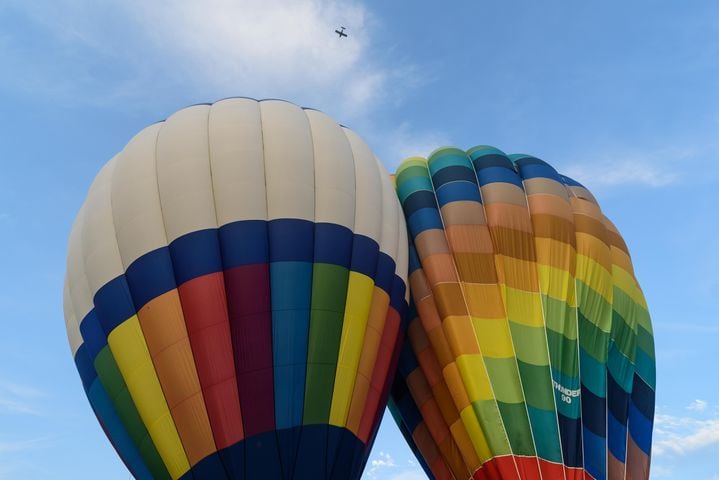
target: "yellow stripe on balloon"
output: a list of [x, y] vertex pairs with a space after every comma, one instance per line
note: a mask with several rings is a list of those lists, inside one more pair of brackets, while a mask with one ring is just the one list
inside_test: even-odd
[[352, 271], [349, 275], [348, 287], [342, 331], [330, 413], [329, 424], [337, 426], [345, 426], [352, 396], [352, 392], [355, 382], [368, 318], [372, 301], [374, 282], [371, 278], [363, 274]]
[[547, 295], [555, 299], [563, 301], [569, 304], [569, 306], [577, 306], [572, 302], [576, 302], [574, 291], [574, 278], [568, 271], [546, 265], [538, 264], [537, 266], [540, 282], [540, 290], [542, 294]]
[[634, 302], [642, 307], [642, 308], [647, 309], [646, 301], [636, 281], [635, 277], [623, 269], [615, 265], [613, 268], [613, 274], [614, 286], [619, 288], [624, 292], [631, 297]]
[[584, 255], [577, 255], [577, 263], [576, 280], [580, 281], [591, 288], [594, 292], [604, 298], [608, 303], [612, 304], [613, 295], [612, 291], [613, 285], [610, 272], [606, 270], [603, 266], [594, 260]]
[[493, 400], [494, 398], [486, 369], [481, 355], [462, 355], [457, 358], [456, 362], [465, 384], [470, 403], [481, 400]]
[[519, 290], [502, 285], [503, 295], [507, 311], [507, 316], [512, 322], [533, 327], [544, 327], [543, 315], [541, 299], [538, 293]]
[[506, 318], [490, 318], [492, 319], [472, 317], [472, 322], [476, 332], [482, 354], [486, 357], [495, 358], [510, 358], [514, 356], [514, 351], [509, 327]]
[[178, 479], [189, 470], [190, 466], [168, 407], [143, 335], [137, 316], [134, 315], [114, 329], [108, 336], [108, 343], [140, 416], [147, 429], [159, 454], [173, 479]]
[[480, 426], [472, 406], [470, 404], [460, 412], [460, 416], [470, 438], [472, 442], [475, 451], [482, 464], [493, 456], [485, 436]]

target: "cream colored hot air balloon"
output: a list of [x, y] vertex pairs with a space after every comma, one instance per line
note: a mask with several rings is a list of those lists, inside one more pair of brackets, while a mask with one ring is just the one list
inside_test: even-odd
[[65, 293], [65, 315], [72, 351], [92, 408], [114, 447], [135, 478], [209, 479], [360, 478], [386, 402], [400, 335], [400, 319], [406, 307], [407, 238], [403, 217], [388, 174], [359, 136], [324, 114], [282, 101], [235, 98], [189, 107], [142, 131], [99, 172], [79, 213], [70, 236]]

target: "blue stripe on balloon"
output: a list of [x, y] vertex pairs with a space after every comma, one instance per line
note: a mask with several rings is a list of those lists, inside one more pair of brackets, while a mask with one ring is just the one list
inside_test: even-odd
[[378, 263], [386, 261], [380, 259], [379, 243], [368, 237], [363, 235], [354, 235], [354, 239], [352, 243], [351, 258], [350, 269], [355, 272], [361, 273], [373, 279], [376, 277], [378, 270]]
[[616, 382], [611, 374], [607, 376], [607, 405], [608, 411], [612, 413], [617, 421], [626, 426], [628, 412], [629, 394], [624, 390], [620, 384]]
[[403, 203], [403, 210], [405, 217], [409, 217], [417, 211], [426, 208], [438, 208], [437, 203], [434, 193], [426, 190], [420, 190], [410, 194]]
[[[267, 478], [292, 478], [298, 480], [313, 480], [319, 478], [359, 478], [361, 469], [369, 453], [364, 444], [347, 429], [330, 425], [318, 424], [266, 432], [243, 440], [231, 446], [209, 455], [196, 464], [192, 469], [183, 475], [179, 480], [190, 480], [202, 478], [224, 478], [228, 475], [232, 478], [244, 479]], [[228, 474], [214, 470], [220, 458]], [[301, 438], [302, 453], [296, 450], [296, 438]], [[338, 448], [333, 456], [325, 454], [332, 448]], [[322, 450], [327, 461], [317, 463], [317, 458], [322, 458]], [[356, 457], [360, 458], [359, 462], [347, 461]], [[286, 447], [293, 451], [285, 451]]]
[[270, 263], [287, 261], [304, 262], [313, 262], [314, 256], [314, 236], [315, 224], [309, 221], [300, 219], [280, 219], [270, 221], [268, 229], [269, 237], [269, 241]]
[[88, 357], [94, 359], [107, 343], [107, 336], [94, 309], [92, 309], [80, 323], [80, 332], [84, 341], [83, 345], [87, 351]]
[[630, 434], [634, 441], [641, 450], [648, 455], [650, 454], [651, 448], [652, 431], [653, 421], [646, 417], [637, 409], [636, 405], [632, 400], [629, 407], [629, 420], [628, 425]]
[[271, 262], [270, 267], [272, 314], [273, 359], [275, 390], [275, 411], [277, 428], [288, 428], [302, 424], [302, 418], [304, 399], [305, 375], [310, 312], [313, 264], [309, 262], [284, 262]]
[[120, 275], [103, 286], [98, 290], [94, 297], [94, 302], [96, 313], [106, 337], [114, 328], [115, 328], [124, 321], [133, 316], [136, 312], [125, 275]]
[[[501, 153], [497, 153], [481, 154], [481, 151], [474, 151], [470, 153], [476, 172], [477, 171], [491, 167], [498, 167], [507, 169], [514, 172], [514, 165], [508, 157]], [[495, 153], [500, 151], [493, 149]]]
[[606, 396], [606, 386], [605, 382], [606, 372], [606, 365], [600, 362], [590, 355], [582, 348], [580, 348], [580, 355], [581, 377], [582, 385], [587, 388], [593, 393], [598, 396]]
[[562, 183], [561, 179], [555, 169], [545, 164], [526, 164], [524, 165], [520, 164], [519, 167], [521, 177], [526, 180], [533, 178], [548, 178], [556, 181]]
[[395, 263], [390, 256], [383, 252], [379, 252], [378, 262], [377, 263], [375, 277], [375, 285], [383, 290], [390, 296], [395, 276]]
[[414, 237], [427, 230], [434, 229], [442, 229], [443, 227], [442, 222], [437, 209], [433, 208], [424, 208], [417, 211], [409, 217], [407, 219], [407, 224], [411, 234]]
[[481, 202], [479, 190], [476, 184], [464, 181], [458, 181], [456, 182], [448, 183], [437, 189], [436, 193], [436, 197], [439, 204], [440, 208], [451, 202], [460, 201], [464, 201]]
[[588, 389], [583, 387], [581, 392], [582, 410], [582, 418], [584, 427], [599, 436], [604, 437], [606, 428], [606, 399], [595, 395]]
[[519, 187], [521, 189], [523, 186], [520, 178], [515, 171], [507, 168], [492, 166], [493, 167], [482, 168], [477, 171], [477, 178], [478, 176], [480, 186], [485, 186], [491, 183], [502, 182], [512, 184]]
[[638, 347], [635, 352], [635, 359], [634, 364], [636, 373], [643, 378], [644, 378], [649, 385], [656, 385], [656, 371], [655, 360], [652, 358], [645, 352]]
[[595, 434], [585, 427], [583, 430], [584, 452], [584, 469], [596, 480], [606, 480], [606, 453], [605, 438]]
[[269, 262], [268, 222], [261, 220], [246, 220], [227, 224], [219, 228], [219, 237], [221, 245], [221, 253], [223, 264], [225, 270], [239, 266]]
[[390, 306], [397, 311], [402, 321], [406, 321], [407, 302], [405, 300], [405, 296], [407, 288], [404, 281], [399, 276], [395, 275], [393, 278], [393, 286], [390, 295]]
[[152, 251], [135, 260], [128, 268], [125, 275], [134, 303], [134, 311], [139, 311], [142, 307], [155, 298], [176, 288], [173, 263], [168, 247], [163, 247]]
[[97, 378], [87, 391], [88, 400], [95, 411], [112, 443], [115, 447], [121, 457], [136, 479], [141, 480], [151, 480], [153, 477], [144, 462], [134, 443], [116, 412], [101, 382]]
[[316, 223], [314, 226], [314, 236], [313, 257], [315, 263], [324, 263], [336, 265], [348, 268], [350, 267], [353, 243], [353, 232], [346, 227], [339, 225], [328, 223]]
[[585, 188], [584, 185], [573, 179], [564, 175], [560, 175], [561, 182], [568, 186], [573, 186]]
[[558, 418], [564, 462], [565, 466], [576, 468], [582, 467], [583, 463], [583, 454], [581, 450], [582, 440], [581, 431], [581, 419], [577, 418], [569, 418], [559, 413]]
[[538, 457], [553, 462], [562, 463], [562, 454], [559, 442], [559, 433], [558, 428], [557, 415], [554, 410], [545, 410], [527, 405], [527, 411], [535, 440], [535, 444]]
[[220, 253], [220, 241], [218, 235], [218, 230], [213, 228], [194, 232], [181, 236], [172, 242], [169, 247], [174, 274], [177, 285], [181, 285], [189, 280], [218, 271], [222, 269], [222, 261]]
[[612, 413], [608, 413], [607, 422], [607, 430], [608, 448], [614, 457], [623, 462], [625, 462], [626, 448], [626, 441], [627, 427], [619, 421]]
[[[414, 176], [402, 182], [397, 187], [397, 193], [403, 205], [407, 198], [407, 197], [414, 192], [423, 190], [431, 192], [434, 190], [429, 176]], [[430, 175], [428, 171], [426, 175]]]
[[[476, 175], [467, 158], [463, 159], [467, 166], [459, 165], [452, 165], [435, 171], [432, 176], [432, 180], [435, 190], [438, 190], [441, 186], [458, 181], [463, 181], [470, 182], [476, 185], [477, 181]], [[430, 165], [431, 170], [432, 165]]]
[[416, 250], [413, 244], [409, 244], [409, 253], [408, 260], [409, 266], [408, 273], [411, 275], [415, 271], [421, 268], [421, 264], [418, 257]]
[[637, 409], [647, 418], [654, 418], [655, 392], [642, 378], [637, 375], [635, 375], [632, 389], [631, 398]]
[[87, 392], [93, 382], [97, 377], [97, 373], [95, 370], [92, 358], [95, 358], [89, 356], [85, 343], [81, 344], [76, 353], [74, 359], [75, 363], [85, 390]]
[[[568, 418], [578, 419], [580, 415], [580, 397], [570, 397], [570, 402], [568, 403], [562, 400], [562, 394], [559, 389], [554, 389], [558, 411]], [[570, 390], [579, 390], [581, 385], [578, 377], [567, 376], [563, 374], [557, 369], [552, 367], [551, 371], [552, 375], [552, 379], [564, 387]]]

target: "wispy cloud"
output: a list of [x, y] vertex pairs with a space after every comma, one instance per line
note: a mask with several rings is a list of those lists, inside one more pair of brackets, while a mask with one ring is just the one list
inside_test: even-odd
[[[41, 34], [55, 36], [54, 52], [30, 51], [21, 38], [5, 38], [5, 54], [0, 53], [0, 65], [13, 68], [14, 75], [4, 80], [55, 96], [68, 97], [74, 101], [111, 102], [147, 101], [177, 90], [214, 95], [244, 95], [256, 97], [281, 97], [321, 108], [329, 105], [349, 117], [361, 115], [390, 96], [397, 99], [418, 82], [418, 69], [401, 59], [387, 57], [388, 45], [381, 48], [371, 42], [381, 23], [363, 3], [352, 0], [247, 0], [240, 2], [229, 0], [182, 0], [146, 2], [139, 0], [110, 0], [97, 6], [72, 0], [24, 2], [10, 0], [10, 5]], [[347, 26], [348, 38], [339, 38], [333, 32], [340, 25]]]
[[426, 475], [411, 458], [407, 460], [407, 466], [397, 463], [391, 454], [383, 451], [380, 451], [370, 459], [368, 467], [365, 471], [367, 478], [375, 480], [422, 480], [426, 479]]
[[680, 176], [678, 172], [671, 169], [658, 160], [654, 160], [650, 157], [641, 155], [627, 155], [620, 159], [602, 158], [590, 162], [582, 161], [574, 164], [562, 172], [566, 175], [577, 180], [591, 188], [613, 187], [629, 185], [640, 185], [650, 187], [663, 187], [671, 184], [679, 180]]
[[390, 480], [426, 480], [427, 478], [426, 474], [420, 470], [415, 470], [413, 471], [408, 471], [400, 473], [391, 477], [390, 476]]
[[708, 402], [706, 400], [696, 399], [687, 407], [686, 406], [687, 410], [697, 412], [705, 412], [708, 406]]
[[367, 473], [370, 478], [377, 478], [377, 475], [382, 471], [390, 469], [395, 469], [399, 466], [395, 462], [392, 456], [388, 453], [379, 450], [378, 455], [371, 459], [370, 458], [369, 467]]
[[[665, 330], [669, 332], [696, 333], [719, 333], [719, 325], [711, 323], [696, 323], [674, 322], [656, 322], [653, 326], [655, 330]], [[706, 281], [710, 283], [710, 279]]]
[[716, 408], [711, 408], [708, 402], [701, 400], [695, 400], [687, 406], [686, 410], [694, 412], [695, 416], [683, 415], [679, 416], [661, 413], [655, 414], [655, 436], [653, 444], [653, 452], [657, 457], [670, 456], [682, 456], [702, 450], [712, 446], [719, 445], [719, 416]]
[[26, 440], [12, 440], [4, 441], [0, 440], [0, 454], [9, 453], [13, 453], [30, 450], [44, 446], [48, 443], [49, 439], [48, 437], [42, 437]]
[[[9, 10], [27, 24], [23, 36], [50, 38], [51, 49], [36, 47], [31, 40], [10, 33], [0, 37], [0, 69], [14, 73], [0, 78], [0, 85], [20, 90], [33, 97], [51, 100], [55, 104], [88, 105], [132, 111], [137, 110], [168, 114], [184, 104], [238, 95], [260, 98], [282, 98], [324, 111], [362, 134], [391, 170], [406, 156], [426, 154], [450, 141], [442, 131], [419, 131], [408, 121], [388, 130], [382, 124], [389, 111], [400, 106], [418, 89], [432, 81], [431, 75], [395, 50], [390, 37], [382, 35], [387, 28], [365, 3], [355, 0], [209, 0], [203, 3], [192, 0], [154, 1], [110, 0], [97, 4], [67, 0], [39, 0], [35, 2], [8, 0]], [[341, 25], [347, 27], [348, 38], [338, 38], [333, 30]]]
[[35, 404], [38, 399], [44, 396], [44, 393], [34, 387], [15, 383], [4, 380], [0, 380], [0, 414], [40, 415], [40, 411]]
[[653, 464], [651, 467], [651, 474], [652, 478], [670, 478], [673, 474], [673, 469], [662, 465]]
[[581, 182], [591, 189], [607, 189], [630, 186], [639, 186], [647, 188], [662, 188], [688, 181], [702, 181], [695, 175], [687, 175], [687, 172], [695, 172], [700, 167], [705, 179], [717, 175], [717, 169], [709, 160], [715, 156], [719, 146], [715, 140], [702, 141], [682, 139], [677, 139], [672, 142], [681, 146], [665, 145], [641, 147], [608, 147], [598, 154], [575, 153], [573, 157], [567, 159], [559, 165], [562, 173]]
[[444, 146], [451, 145], [452, 142], [448, 134], [440, 130], [432, 131], [425, 131], [417, 130], [411, 126], [409, 122], [403, 122], [395, 129], [385, 133], [379, 145], [379, 153], [382, 158], [389, 169], [394, 170], [405, 159], [409, 157], [416, 156], [427, 157], [434, 149]]

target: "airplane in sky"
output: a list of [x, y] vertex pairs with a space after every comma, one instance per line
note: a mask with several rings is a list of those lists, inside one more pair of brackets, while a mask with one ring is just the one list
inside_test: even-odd
[[346, 27], [341, 26], [340, 29], [342, 30], [335, 30], [335, 33], [337, 33], [339, 37], [340, 38], [349, 36], [345, 33], [344, 34], [345, 28]]

